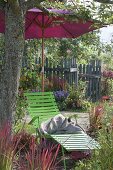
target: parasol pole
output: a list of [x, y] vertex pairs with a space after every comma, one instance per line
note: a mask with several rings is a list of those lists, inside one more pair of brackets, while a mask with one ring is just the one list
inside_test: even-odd
[[45, 60], [44, 51], [44, 15], [42, 15], [42, 92], [44, 92], [44, 64]]
[[44, 92], [44, 60], [45, 62], [44, 55], [44, 36], [43, 38], [44, 34], [44, 30], [42, 30], [42, 92]]

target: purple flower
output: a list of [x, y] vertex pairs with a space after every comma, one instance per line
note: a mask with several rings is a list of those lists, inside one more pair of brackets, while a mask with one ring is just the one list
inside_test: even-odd
[[55, 91], [54, 94], [56, 101], [64, 101], [67, 97], [69, 94], [67, 91]]

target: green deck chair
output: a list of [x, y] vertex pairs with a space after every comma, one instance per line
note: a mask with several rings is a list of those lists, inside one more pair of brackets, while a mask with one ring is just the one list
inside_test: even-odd
[[[55, 101], [55, 100], [54, 96], [52, 92], [35, 92], [31, 93], [25, 93], [26, 98], [27, 96], [28, 107], [28, 111], [32, 119], [33, 117], [35, 120], [33, 124], [36, 128], [39, 127], [42, 122], [47, 120], [51, 118], [60, 113], [60, 112]], [[61, 146], [67, 150], [68, 151], [73, 151], [77, 150], [79, 151], [96, 149], [100, 147], [98, 143], [99, 142], [97, 142], [84, 132], [80, 133], [76, 132], [78, 133], [72, 134], [47, 134], [56, 141], [61, 144]]]

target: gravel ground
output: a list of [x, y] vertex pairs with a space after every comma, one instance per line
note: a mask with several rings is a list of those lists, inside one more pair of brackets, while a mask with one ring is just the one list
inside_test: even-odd
[[81, 126], [86, 132], [88, 129], [90, 124], [89, 121], [89, 113], [85, 113], [71, 112], [64, 111], [62, 112], [61, 112], [64, 116], [77, 115], [76, 117], [76, 121], [79, 126]]

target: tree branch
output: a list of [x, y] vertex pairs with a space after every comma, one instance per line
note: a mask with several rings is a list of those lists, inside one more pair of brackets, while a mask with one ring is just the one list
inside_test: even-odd
[[26, 10], [31, 9], [35, 7], [40, 8], [38, 9], [42, 9], [43, 8], [41, 3], [45, 1], [46, 0], [36, 0], [38, 1], [34, 0], [29, 0], [25, 1], [25, 4]]
[[23, 7], [24, 12], [26, 12], [28, 10], [36, 7], [37, 8], [48, 14], [49, 13], [47, 9], [45, 8], [44, 7], [43, 2], [46, 0], [26, 0], [28, 1], [24, 0]]
[[113, 4], [113, 0], [94, 0], [94, 1], [102, 3], [111, 4]]

